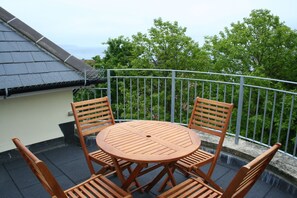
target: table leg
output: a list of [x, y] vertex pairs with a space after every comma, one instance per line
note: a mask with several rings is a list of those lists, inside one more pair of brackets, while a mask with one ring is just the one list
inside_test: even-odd
[[111, 156], [111, 158], [115, 167], [116, 172], [118, 177], [123, 185], [124, 181], [125, 183], [125, 178], [122, 172], [122, 170], [119, 164], [117, 159]]
[[129, 187], [133, 181], [136, 181], [136, 179], [139, 174], [144, 167], [146, 167], [146, 164], [141, 164], [139, 163], [132, 172], [127, 179], [127, 181], [126, 179], [123, 183], [122, 181], [122, 188], [126, 190], [128, 190]]
[[172, 173], [172, 168], [175, 163], [176, 162], [170, 162], [172, 163], [164, 164], [164, 168], [163, 169], [153, 180], [146, 188], [145, 190], [146, 192], [150, 191], [155, 184], [167, 173], [168, 175], [168, 180], [170, 180], [172, 184], [172, 185], [176, 185], [176, 182]]

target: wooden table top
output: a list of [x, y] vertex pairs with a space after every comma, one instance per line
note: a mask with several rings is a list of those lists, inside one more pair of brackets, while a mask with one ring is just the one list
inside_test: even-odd
[[201, 143], [199, 136], [195, 132], [188, 128], [170, 122], [152, 121], [133, 121], [131, 122], [123, 122], [106, 128], [99, 133], [96, 138], [97, 145], [104, 151], [114, 157], [134, 162], [146, 163], [155, 162], [168, 162], [177, 160], [191, 154], [198, 149]]

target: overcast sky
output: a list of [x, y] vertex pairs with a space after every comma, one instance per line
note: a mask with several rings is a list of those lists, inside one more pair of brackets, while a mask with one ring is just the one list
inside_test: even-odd
[[200, 47], [204, 42], [204, 36], [212, 36], [217, 34], [233, 22], [242, 21], [244, 17], [248, 17], [253, 9], [269, 9], [273, 15], [277, 15], [288, 26], [293, 29], [297, 30], [297, 0], [178, 0], [76, 0], [0, 0], [0, 6], [57, 44], [76, 57], [88, 59], [96, 55], [101, 55], [106, 46], [101, 45], [110, 38], [115, 38], [121, 35], [130, 37], [138, 32], [146, 33], [149, 28], [153, 27], [153, 20], [161, 17], [163, 21], [178, 22], [179, 26], [188, 28], [186, 34], [199, 43]]

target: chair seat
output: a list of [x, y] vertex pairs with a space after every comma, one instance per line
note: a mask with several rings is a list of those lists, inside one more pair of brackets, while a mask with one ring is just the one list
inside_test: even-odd
[[[111, 158], [108, 154], [101, 150], [99, 150], [89, 153], [89, 155], [92, 161], [94, 161], [103, 166], [107, 166], [110, 170], [114, 170], [115, 169], [114, 164]], [[118, 159], [119, 164], [123, 169], [127, 168], [133, 163], [124, 160]]]
[[101, 150], [99, 150], [89, 153], [90, 158], [94, 161], [104, 166], [105, 165], [111, 166], [111, 167], [113, 166], [113, 162], [111, 158], [108, 154]]
[[199, 178], [190, 178], [176, 186], [158, 196], [160, 198], [165, 197], [163, 198], [176, 197], [212, 197], [217, 198], [222, 196], [222, 193], [207, 185]]
[[192, 154], [188, 156], [177, 161], [177, 165], [182, 167], [188, 170], [189, 171], [191, 171], [193, 168], [194, 167], [199, 165], [199, 167], [204, 165], [208, 163], [213, 160], [214, 156], [213, 154], [207, 152], [200, 149], [199, 149]]
[[101, 175], [96, 176], [92, 177], [84, 182], [69, 189], [63, 192], [69, 197], [121, 197], [132, 197], [131, 195], [120, 188], [113, 183], [105, 177]]

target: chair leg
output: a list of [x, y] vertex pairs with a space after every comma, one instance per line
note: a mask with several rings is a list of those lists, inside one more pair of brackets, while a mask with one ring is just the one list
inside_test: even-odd
[[193, 170], [195, 173], [197, 175], [206, 183], [211, 185], [212, 187], [221, 192], [223, 192], [223, 189], [214, 182], [211, 178], [212, 177], [208, 177], [208, 175], [207, 175], [197, 167], [194, 167]]
[[207, 176], [210, 178], [215, 168], [216, 163], [215, 162], [214, 160], [211, 164], [211, 165], [208, 171]]

